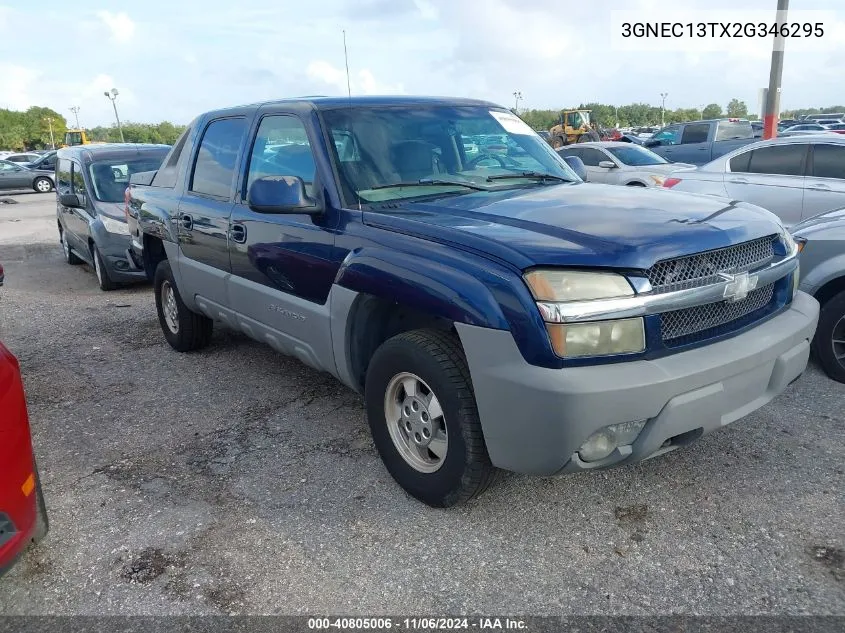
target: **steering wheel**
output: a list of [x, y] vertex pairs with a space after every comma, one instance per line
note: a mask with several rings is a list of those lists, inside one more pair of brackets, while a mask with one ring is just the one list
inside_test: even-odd
[[507, 168], [507, 164], [505, 160], [502, 156], [496, 154], [490, 153], [480, 153], [480, 154], [466, 163], [466, 169], [475, 169], [482, 160], [492, 159], [497, 161], [503, 169]]

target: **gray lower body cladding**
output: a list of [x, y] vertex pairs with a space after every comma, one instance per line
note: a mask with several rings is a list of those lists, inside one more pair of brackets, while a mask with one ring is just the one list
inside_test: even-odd
[[[494, 466], [539, 476], [635, 462], [672, 450], [681, 444], [740, 419], [772, 400], [805, 370], [819, 311], [818, 302], [804, 293], [798, 293], [788, 309], [756, 327], [728, 340], [654, 360], [557, 369], [537, 368], [524, 361], [509, 331], [456, 324], [467, 357], [487, 447]], [[604, 426], [635, 420], [648, 420], [635, 442], [594, 465], [582, 462], [576, 452], [589, 436]]]

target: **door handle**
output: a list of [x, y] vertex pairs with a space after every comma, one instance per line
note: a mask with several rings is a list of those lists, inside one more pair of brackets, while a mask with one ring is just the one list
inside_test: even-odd
[[733, 178], [728, 180], [730, 181], [728, 182], [735, 184], [748, 184], [747, 180], [743, 178]]
[[706, 151], [709, 149], [705, 147], [701, 147], [696, 149], [698, 149], [698, 151]]
[[823, 191], [830, 191], [831, 189], [828, 185], [820, 183], [816, 183], [808, 186], [807, 188], [812, 190]]
[[235, 223], [231, 225], [230, 232], [231, 238], [234, 242], [239, 243], [245, 243], [247, 234], [246, 227], [242, 224]]
[[186, 214], [182, 214], [181, 219], [181, 223], [182, 227], [188, 230], [192, 230], [193, 226], [193, 219], [191, 215]]

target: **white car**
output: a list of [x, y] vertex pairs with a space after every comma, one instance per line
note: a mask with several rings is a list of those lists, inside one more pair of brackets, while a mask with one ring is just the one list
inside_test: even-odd
[[754, 204], [775, 213], [787, 227], [822, 212], [845, 206], [845, 136], [833, 133], [829, 135], [812, 134], [767, 140], [744, 146], [698, 168], [681, 169], [670, 173], [663, 186], [676, 191], [714, 195]]
[[564, 147], [557, 150], [562, 157], [575, 156], [581, 159], [586, 169], [588, 182], [646, 187], [661, 187], [669, 173], [682, 167], [693, 167], [685, 163], [670, 163], [666, 159], [643, 147], [632, 143], [609, 141], [604, 142], [588, 142]]
[[16, 153], [7, 155], [3, 160], [20, 164], [24, 166], [34, 162], [42, 157], [38, 154], [32, 153]]

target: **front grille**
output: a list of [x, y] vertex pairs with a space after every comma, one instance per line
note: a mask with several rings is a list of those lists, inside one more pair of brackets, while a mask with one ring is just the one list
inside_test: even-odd
[[718, 283], [724, 280], [719, 276], [720, 272], [732, 274], [754, 270], [770, 263], [774, 257], [775, 234], [766, 237], [723, 248], [658, 262], [649, 269], [648, 276], [654, 293], [658, 293], [682, 290]]
[[666, 312], [660, 315], [662, 338], [664, 342], [678, 343], [677, 339], [704, 332], [741, 319], [768, 305], [773, 298], [774, 288], [774, 282], [750, 292], [745, 299], [731, 303], [724, 301]]

